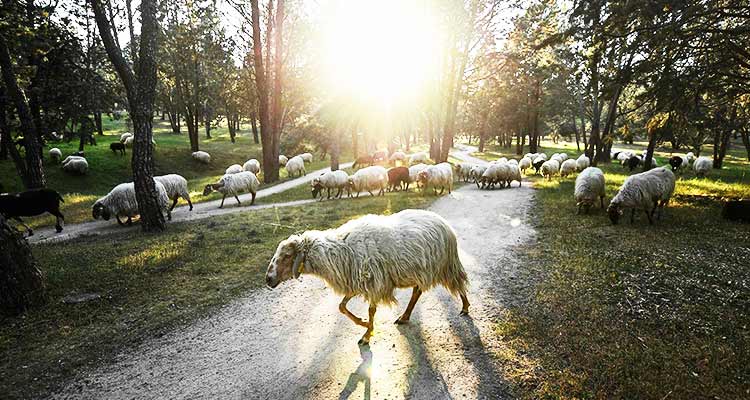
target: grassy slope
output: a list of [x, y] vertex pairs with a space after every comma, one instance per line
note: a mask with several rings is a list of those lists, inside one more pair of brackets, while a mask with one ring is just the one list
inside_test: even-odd
[[[589, 216], [576, 216], [572, 197], [574, 178], [545, 182], [535, 177], [536, 205], [532, 213], [538, 233], [537, 243], [522, 249], [523, 269], [539, 280], [529, 293], [529, 302], [522, 307], [511, 308], [496, 329], [508, 345], [497, 354], [508, 366], [507, 376], [516, 386], [521, 397], [532, 398], [745, 398], [749, 395], [750, 323], [750, 231], [746, 225], [725, 221], [720, 216], [720, 204], [716, 199], [725, 196], [750, 197], [750, 170], [740, 151], [729, 155], [725, 170], [711, 172], [709, 179], [697, 179], [691, 172], [678, 179], [675, 196], [663, 221], [650, 227], [641, 214], [634, 225], [626, 221], [613, 227], [602, 210], [596, 207]], [[620, 165], [605, 165], [608, 201], [614, 195], [626, 176]], [[560, 148], [546, 147], [545, 152], [559, 152]]]

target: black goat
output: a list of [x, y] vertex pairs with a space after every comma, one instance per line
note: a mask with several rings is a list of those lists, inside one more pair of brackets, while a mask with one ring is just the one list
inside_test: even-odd
[[125, 146], [123, 143], [117, 142], [112, 142], [110, 145], [110, 150], [114, 153], [120, 152], [122, 156], [126, 154]]
[[735, 221], [750, 222], [750, 199], [742, 199], [740, 200], [729, 200], [724, 203], [722, 210], [722, 216], [723, 218]]
[[671, 167], [672, 171], [677, 171], [681, 166], [683, 162], [683, 158], [679, 156], [674, 156], [669, 159], [669, 163]]
[[46, 212], [50, 213], [56, 217], [56, 223], [55, 228], [58, 233], [62, 231], [62, 222], [64, 222], [64, 217], [59, 208], [60, 203], [64, 201], [60, 194], [53, 189], [35, 189], [17, 193], [9, 194], [0, 194], [0, 213], [7, 219], [14, 219], [20, 222], [27, 230], [29, 236], [33, 235], [33, 230], [22, 221], [20, 217], [27, 217], [40, 215]]

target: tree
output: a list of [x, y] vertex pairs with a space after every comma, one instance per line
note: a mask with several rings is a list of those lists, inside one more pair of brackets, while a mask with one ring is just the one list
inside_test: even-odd
[[0, 214], [0, 315], [15, 315], [24, 311], [30, 307], [46, 301], [45, 284], [44, 276], [40, 270], [28, 243], [16, 229], [12, 228], [4, 217]]

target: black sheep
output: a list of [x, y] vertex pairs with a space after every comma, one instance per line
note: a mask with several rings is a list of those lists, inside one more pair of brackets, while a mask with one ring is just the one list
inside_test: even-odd
[[724, 203], [722, 210], [722, 216], [723, 218], [735, 221], [750, 222], [750, 199], [743, 199], [741, 200], [729, 200]]
[[627, 161], [627, 165], [628, 169], [632, 172], [641, 163], [641, 159], [640, 158], [636, 156], [631, 156]]
[[58, 233], [63, 230], [61, 222], [64, 222], [64, 217], [59, 208], [60, 203], [64, 201], [60, 194], [54, 190], [45, 188], [43, 189], [35, 189], [17, 193], [5, 194], [0, 194], [0, 214], [4, 215], [6, 219], [15, 219], [21, 223], [27, 229], [29, 236], [33, 235], [33, 230], [22, 221], [20, 217], [27, 217], [40, 215], [46, 212], [50, 213], [56, 217], [56, 223], [55, 228]]
[[683, 158], [679, 156], [674, 156], [669, 159], [669, 163], [672, 169], [672, 171], [676, 171], [679, 169], [683, 162]]
[[540, 160], [533, 163], [532, 164], [537, 174], [538, 174], [541, 167], [546, 160]]
[[125, 145], [122, 143], [118, 142], [114, 142], [110, 144], [110, 148], [112, 152], [116, 154], [118, 152], [122, 153], [121, 154], [121, 155], [125, 155], [126, 151], [125, 150]]

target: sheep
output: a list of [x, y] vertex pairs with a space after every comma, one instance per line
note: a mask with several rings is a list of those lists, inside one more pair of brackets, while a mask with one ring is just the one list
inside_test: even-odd
[[395, 164], [396, 161], [405, 162], [407, 157], [405, 153], [401, 151], [394, 151], [389, 158], [389, 161]]
[[165, 188], [169, 199], [174, 200], [169, 210], [172, 211], [175, 207], [180, 197], [186, 200], [189, 205], [189, 210], [193, 211], [193, 206], [190, 198], [186, 179], [180, 175], [176, 174], [169, 174], [161, 176], [155, 176], [154, 180], [162, 184]]
[[55, 228], [58, 233], [63, 230], [64, 216], [60, 210], [60, 203], [65, 201], [57, 191], [50, 189], [44, 188], [42, 189], [33, 189], [18, 193], [6, 194], [0, 194], [0, 213], [7, 219], [14, 219], [20, 222], [27, 230], [28, 236], [32, 236], [34, 234], [32, 229], [22, 221], [21, 217], [28, 217], [40, 215], [46, 212], [56, 216], [56, 221]]
[[689, 164], [689, 162], [686, 156], [675, 155], [670, 158], [668, 162], [673, 172], [679, 172], [686, 169]]
[[617, 224], [620, 216], [623, 214], [623, 209], [631, 208], [631, 223], [633, 223], [636, 209], [643, 209], [647, 216], [650, 224], [653, 224], [653, 216], [658, 207], [659, 209], [659, 219], [673, 192], [675, 187], [675, 176], [668, 168], [654, 168], [654, 169], [628, 177], [623, 184], [616, 195], [611, 201], [607, 209], [608, 214], [612, 223]]
[[305, 167], [304, 165], [304, 161], [301, 156], [298, 155], [288, 160], [288, 161], [285, 167], [287, 171], [288, 177], [293, 177], [296, 175], [300, 177], [306, 175]]
[[427, 164], [429, 160], [429, 155], [425, 152], [416, 152], [418, 153], [411, 154], [409, 157], [409, 165], [413, 165], [421, 163]]
[[87, 160], [85, 158], [76, 156], [68, 156], [62, 163], [62, 170], [68, 173], [81, 175], [86, 174], [89, 167]]
[[582, 207], [587, 215], [598, 196], [600, 200], [601, 208], [604, 209], [605, 183], [605, 177], [601, 169], [594, 167], [586, 167], [578, 176], [575, 181], [574, 198], [576, 202], [577, 210], [576, 214], [580, 214]]
[[280, 166], [284, 166], [287, 164], [288, 160], [288, 158], [284, 155], [279, 155], [278, 160], [279, 160], [279, 164]]
[[590, 159], [585, 154], [581, 154], [575, 161], [576, 163], [576, 167], [577, 171], [582, 171], [590, 166]]
[[558, 164], [562, 164], [564, 160], [563, 160], [562, 156], [558, 153], [556, 153], [552, 156], [551, 155], [550, 160], [554, 160], [558, 162]]
[[352, 192], [357, 191], [357, 199], [362, 191], [367, 191], [371, 196], [375, 195], [371, 192], [374, 190], [379, 190], [378, 195], [385, 195], [385, 191], [388, 185], [388, 174], [386, 168], [379, 166], [369, 166], [361, 169], [349, 177], [349, 187]]
[[487, 165], [475, 165], [470, 172], [470, 176], [474, 181], [477, 185], [479, 188], [479, 181], [484, 173], [488, 167]]
[[688, 163], [693, 163], [696, 157], [695, 156], [693, 152], [688, 152], [685, 157], [687, 159]]
[[539, 173], [542, 166], [547, 160], [547, 159], [546, 155], [542, 154], [533, 159], [532, 165], [535, 169], [535, 173]]
[[[506, 178], [507, 182], [507, 185], [509, 188], [513, 180], [518, 181], [521, 188], [522, 184], [522, 178], [519, 166], [515, 163], [509, 161], [507, 164], [507, 174]], [[514, 159], [510, 161], [515, 161]]]
[[[117, 185], [106, 195], [96, 201], [92, 207], [92, 216], [95, 220], [101, 218], [107, 221], [114, 215], [119, 225], [131, 225], [133, 217], [139, 215], [138, 203], [137, 202], [134, 183], [130, 182]], [[169, 208], [169, 199], [165, 188], [162, 183], [155, 181], [155, 186], [157, 193], [157, 201], [159, 208], [162, 212], [166, 212], [169, 221], [171, 219], [171, 212]], [[126, 222], [121, 222], [120, 217], [128, 217]]]
[[126, 148], [124, 144], [119, 142], [112, 142], [109, 147], [112, 152], [116, 154], [119, 152], [122, 156], [126, 154]]
[[134, 141], [134, 137], [132, 136], [130, 136], [126, 138], [124, 142], [123, 141], [124, 146], [128, 147], [132, 147]]
[[49, 151], [49, 155], [50, 159], [54, 162], [60, 162], [60, 161], [62, 157], [62, 153], [60, 149], [58, 148], [51, 148]]
[[481, 182], [481, 188], [494, 188], [495, 184], [500, 184], [503, 188], [507, 179], [508, 171], [506, 167], [507, 163], [494, 162], [490, 164], [479, 179], [476, 181], [478, 188]]
[[[413, 165], [409, 167], [409, 177], [410, 183], [415, 182], [416, 182], [417, 186], [419, 186], [418, 178], [418, 174], [428, 167], [428, 165], [427, 164], [419, 163], [420, 164]], [[408, 189], [408, 184], [407, 186], [407, 191]]]
[[242, 168], [244, 171], [248, 171], [253, 173], [257, 175], [260, 171], [260, 164], [258, 160], [256, 159], [250, 159], [243, 164]]
[[629, 151], [622, 151], [617, 153], [616, 158], [616, 159], [622, 163], [626, 162], [629, 159], [635, 155], [635, 154]]
[[76, 155], [68, 155], [61, 163], [61, 165], [65, 166], [64, 165], [73, 160], [80, 159], [84, 159], [84, 157]]
[[331, 189], [338, 189], [338, 192], [334, 196], [334, 198], [341, 198], [344, 190], [346, 190], [351, 198], [351, 192], [348, 186], [348, 180], [349, 176], [344, 170], [338, 170], [336, 171], [329, 171], [322, 174], [311, 182], [311, 193], [314, 200], [320, 193], [320, 200], [323, 200], [322, 190], [327, 188], [327, 199], [331, 199]]
[[628, 168], [628, 170], [632, 172], [642, 161], [638, 156], [631, 156], [630, 158], [625, 161], [623, 161], [623, 166], [627, 168]]
[[525, 174], [527, 169], [531, 168], [532, 166], [532, 162], [531, 158], [527, 157], [523, 157], [519, 163], [519, 168], [522, 173]]
[[560, 168], [560, 164], [555, 160], [551, 159], [551, 160], [544, 162], [541, 168], [541, 172], [543, 177], [545, 177], [549, 181], [552, 177], [558, 173]]
[[313, 155], [310, 153], [308, 152], [298, 155], [302, 158], [303, 162], [310, 163], [313, 161]]
[[474, 165], [470, 163], [464, 162], [462, 162], [455, 166], [457, 178], [458, 180], [462, 180], [462, 178], [464, 182], [468, 182], [470, 175], [471, 169], [472, 169]]
[[502, 163], [507, 163], [508, 161], [509, 160], [505, 157], [501, 157], [495, 162]]
[[559, 153], [559, 157], [563, 160], [563, 162], [567, 160], [568, 158], [569, 160], [569, 155], [566, 153]]
[[703, 177], [708, 174], [711, 169], [713, 164], [711, 159], [704, 156], [700, 156], [694, 161], [693, 166], [695, 172], [697, 177]]
[[127, 138], [132, 137], [133, 137], [133, 134], [129, 132], [127, 132], [120, 135], [120, 139], [119, 142], [124, 144]]
[[243, 166], [242, 166], [238, 164], [234, 164], [230, 166], [225, 170], [225, 175], [234, 174], [244, 171]]
[[[429, 211], [409, 209], [388, 216], [368, 215], [352, 220], [337, 228], [323, 231], [307, 231], [299, 235], [293, 235], [280, 243], [269, 264], [266, 275], [266, 283], [271, 288], [277, 287], [281, 282], [298, 278], [302, 273], [319, 277], [337, 294], [343, 297], [338, 310], [356, 324], [365, 327], [366, 331], [360, 340], [359, 344], [368, 344], [373, 332], [376, 309], [379, 304], [391, 305], [397, 303], [394, 293], [394, 289], [413, 287], [411, 299], [403, 314], [396, 320], [396, 324], [408, 323], [415, 305], [422, 293], [437, 285], [441, 285], [454, 295], [460, 298], [462, 303], [461, 315], [468, 315], [470, 305], [467, 297], [468, 277], [459, 258], [455, 232], [442, 217]], [[367, 323], [346, 309], [348, 302], [355, 296], [361, 296], [369, 303]]]
[[438, 195], [437, 191], [437, 187], [440, 187], [440, 194], [441, 196], [447, 187], [449, 195], [451, 193], [453, 184], [453, 172], [452, 167], [449, 163], [445, 162], [435, 165], [430, 165], [418, 174], [418, 180], [421, 184], [425, 194], [428, 186], [432, 187], [435, 194]]
[[576, 172], [577, 168], [577, 160], [570, 159], [566, 159], [568, 160], [563, 161], [561, 166], [560, 167], [560, 174], [561, 178], [565, 178], [567, 176]]
[[380, 150], [382, 151], [377, 151], [372, 154], [372, 158], [375, 163], [382, 162], [388, 159], [388, 151], [386, 150]]
[[411, 181], [409, 177], [409, 168], [402, 166], [394, 167], [387, 170], [388, 175], [389, 187], [389, 191], [396, 191], [398, 186], [398, 190], [404, 189], [407, 190]]
[[233, 195], [240, 207], [242, 205], [238, 195], [242, 193], [249, 192], [252, 194], [251, 205], [253, 205], [255, 200], [257, 191], [261, 184], [254, 173], [248, 171], [244, 171], [234, 174], [225, 174], [217, 183], [211, 184], [207, 184], [204, 189], [203, 194], [205, 197], [213, 191], [217, 191], [223, 195], [219, 208], [223, 208], [224, 202], [227, 195]]
[[191, 157], [195, 160], [201, 163], [205, 164], [209, 164], [211, 159], [210, 154], [204, 151], [196, 151], [191, 154]]
[[360, 168], [364, 165], [367, 164], [367, 166], [372, 166], [374, 163], [373, 157], [370, 155], [364, 155], [358, 157], [353, 164], [352, 169], [356, 169], [358, 165]]

